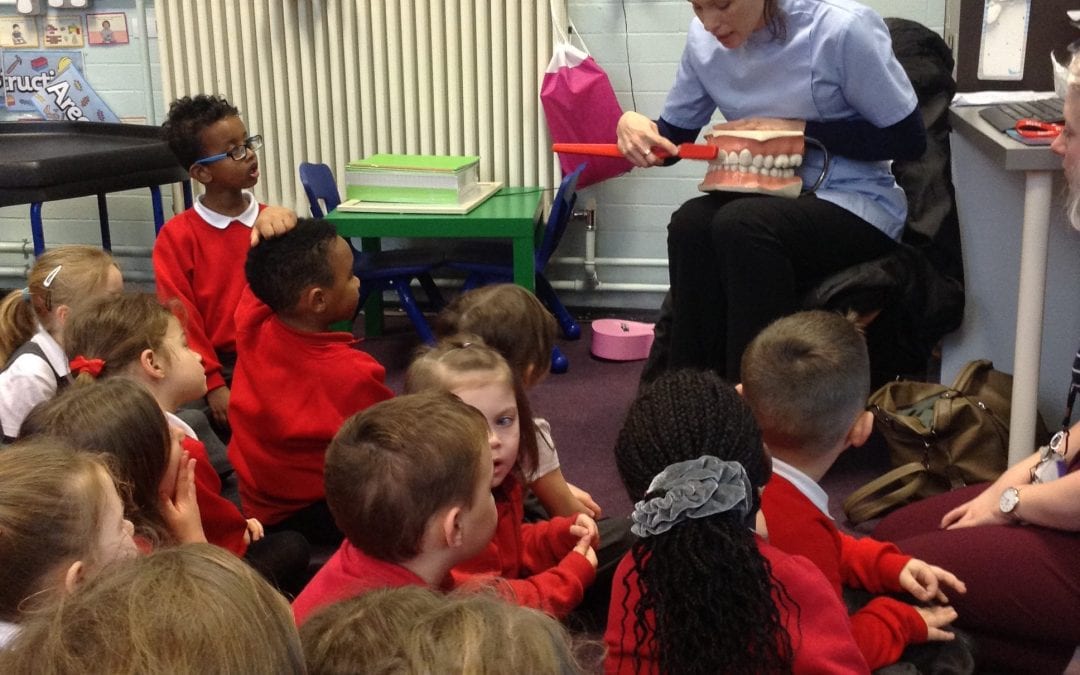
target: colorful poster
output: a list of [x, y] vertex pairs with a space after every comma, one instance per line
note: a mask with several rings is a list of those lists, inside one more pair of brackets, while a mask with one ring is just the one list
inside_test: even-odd
[[125, 44], [129, 43], [129, 36], [126, 19], [126, 14], [122, 12], [115, 13], [87, 14], [87, 32], [89, 44], [95, 46], [102, 45]]
[[48, 84], [56, 76], [61, 59], [65, 59], [80, 71], [83, 67], [82, 52], [76, 52], [51, 51], [3, 51], [1, 65], [5, 105], [8, 111], [17, 112], [35, 111], [36, 109], [31, 97], [36, 92]]
[[50, 48], [82, 48], [84, 44], [84, 34], [81, 16], [72, 14], [59, 14], [51, 13], [45, 17], [44, 30], [42, 39], [43, 47]]
[[119, 118], [108, 108], [86, 80], [79, 69], [75, 67], [70, 59], [61, 59], [54, 78], [32, 95], [33, 104], [46, 120], [120, 122]]
[[37, 18], [25, 16], [0, 16], [0, 48], [38, 48]]

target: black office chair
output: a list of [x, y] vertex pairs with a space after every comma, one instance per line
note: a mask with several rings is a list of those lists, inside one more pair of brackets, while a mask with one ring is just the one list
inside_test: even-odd
[[[422, 340], [428, 344], [435, 344], [435, 337], [422, 312], [411, 289], [412, 280], [417, 279], [427, 295], [429, 300], [437, 309], [441, 309], [445, 303], [431, 276], [431, 271], [443, 262], [442, 252], [422, 248], [367, 252], [357, 251], [350, 242], [354, 255], [354, 272], [361, 281], [359, 307], [363, 306], [370, 294], [392, 289], [397, 293], [400, 303]], [[302, 162], [299, 167], [299, 175], [310, 205], [312, 217], [323, 218], [325, 213], [340, 205], [340, 196], [331, 170], [326, 164]]]

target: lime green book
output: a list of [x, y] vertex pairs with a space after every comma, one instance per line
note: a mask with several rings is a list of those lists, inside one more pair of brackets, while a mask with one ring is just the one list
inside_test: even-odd
[[346, 166], [346, 199], [374, 202], [416, 204], [460, 204], [474, 196], [479, 180], [479, 158], [475, 156], [377, 154], [364, 159], [351, 162]]

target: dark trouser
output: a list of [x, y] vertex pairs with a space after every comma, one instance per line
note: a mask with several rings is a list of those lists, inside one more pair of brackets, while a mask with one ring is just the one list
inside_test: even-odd
[[847, 267], [888, 254], [897, 244], [875, 227], [845, 209], [810, 195], [794, 199], [734, 193], [714, 193], [685, 202], [672, 216], [668, 229], [672, 314], [668, 368], [710, 368], [732, 381], [738, 381], [742, 352], [759, 331], [775, 319], [799, 310], [801, 295], [827, 277]]
[[263, 538], [250, 544], [243, 558], [267, 580], [291, 599], [297, 595], [309, 579], [308, 570], [311, 554], [310, 545], [304, 536], [297, 532], [289, 531], [280, 531], [273, 533], [266, 533]]
[[292, 531], [301, 533], [314, 547], [330, 547], [337, 548], [345, 537], [336, 526], [334, 519], [324, 499], [309, 505], [293, 513], [283, 520], [272, 525], [264, 524], [264, 528], [267, 533], [273, 532]]
[[959, 615], [956, 624], [974, 639], [978, 672], [1037, 673], [1060, 673], [1069, 662], [1080, 639], [1080, 623], [1077, 619], [1080, 602], [1080, 533], [1059, 531], [1031, 525], [992, 525], [941, 531], [940, 520], [949, 510], [977, 496], [988, 484], [979, 484], [916, 502], [890, 514], [874, 529], [874, 538], [895, 542], [903, 552], [954, 572], [967, 586], [966, 594], [947, 592]]

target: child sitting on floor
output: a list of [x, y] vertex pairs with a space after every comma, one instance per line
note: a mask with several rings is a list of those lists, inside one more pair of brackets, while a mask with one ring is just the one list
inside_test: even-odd
[[121, 377], [137, 382], [148, 390], [164, 412], [170, 427], [183, 433], [182, 446], [195, 461], [196, 494], [203, 528], [208, 541], [241, 556], [282, 590], [295, 594], [306, 580], [310, 554], [307, 541], [297, 532], [281, 532], [264, 535], [262, 524], [255, 518], [246, 519], [234, 503], [222, 495], [222, 485], [203, 444], [189, 425], [174, 414], [181, 405], [199, 399], [206, 391], [205, 377], [199, 354], [188, 346], [180, 320], [150, 294], [125, 294], [98, 301], [73, 318], [67, 329], [67, 346], [78, 382]]
[[44, 252], [31, 266], [26, 287], [8, 294], [0, 304], [0, 363], [5, 364], [0, 374], [0, 423], [6, 441], [14, 440], [27, 413], [36, 405], [53, 397], [59, 389], [70, 382], [70, 370], [64, 350], [66, 323], [81, 305], [100, 296], [119, 293], [123, 290], [123, 278], [112, 256], [100, 249], [88, 246], [61, 246]]
[[164, 302], [180, 300], [187, 314], [185, 329], [190, 344], [202, 356], [208, 390], [206, 397], [210, 415], [224, 432], [236, 351], [234, 315], [244, 286], [243, 264], [248, 249], [261, 238], [283, 231], [294, 223], [297, 215], [289, 209], [259, 205], [251, 191], [260, 176], [256, 152], [262, 145], [262, 136], [249, 134], [236, 108], [219, 96], [199, 95], [177, 99], [171, 104], [162, 131], [174, 155], [192, 179], [203, 185], [205, 193], [197, 198], [193, 207], [168, 220], [156, 238], [152, 255], [158, 297]]
[[[460, 334], [477, 335], [489, 346], [500, 352], [526, 390], [538, 385], [549, 372], [556, 331], [556, 321], [534, 295], [523, 288], [512, 284], [495, 284], [474, 289], [461, 294], [437, 316], [435, 327], [440, 338]], [[534, 418], [537, 435], [538, 460], [535, 469], [525, 476], [527, 485], [550, 516], [569, 516], [581, 512], [593, 518], [600, 518], [601, 508], [588, 493], [569, 484], [564, 478], [551, 434], [550, 424], [542, 418]]]
[[634, 504], [634, 531], [640, 537], [616, 570], [605, 641], [608, 647], [605, 673], [868, 673], [867, 667], [852, 638], [845, 610], [820, 571], [808, 560], [781, 552], [752, 531], [760, 501], [760, 491], [770, 477], [770, 462], [749, 409], [732, 387], [712, 372], [684, 370], [664, 373], [643, 389], [632, 404], [616, 442], [615, 457], [620, 476]]
[[324, 500], [323, 469], [326, 447], [348, 417], [394, 395], [384, 384], [385, 370], [373, 357], [357, 349], [351, 333], [330, 331], [333, 324], [353, 319], [359, 299], [359, 281], [353, 273], [351, 248], [328, 221], [300, 219], [294, 229], [264, 241], [250, 250], [245, 269], [248, 283], [236, 312], [238, 358], [230, 407], [232, 435], [227, 452], [237, 474], [243, 511], [261, 521], [268, 531], [295, 530], [305, 535], [312, 544], [337, 546], [342, 539]]
[[406, 371], [405, 392], [437, 390], [448, 391], [480, 410], [488, 422], [490, 444], [494, 465], [491, 487], [498, 511], [498, 523], [494, 539], [479, 555], [456, 566], [452, 572], [456, 583], [463, 583], [474, 577], [495, 575], [507, 580], [504, 585], [519, 604], [540, 609], [562, 619], [582, 601], [585, 589], [595, 580], [597, 561], [594, 548], [599, 545], [596, 523], [587, 515], [562, 516], [535, 523], [524, 523], [521, 476], [536, 466], [536, 437], [528, 404], [520, 384], [503, 357], [475, 336], [458, 336], [442, 340], [436, 347], [422, 351]]
[[482, 551], [495, 533], [496, 513], [491, 491], [492, 469], [486, 421], [476, 410], [443, 391], [400, 396], [377, 404], [347, 420], [327, 449], [325, 471], [326, 501], [346, 539], [292, 604], [297, 623], [302, 625], [313, 611], [339, 600], [359, 595], [376, 588], [415, 585], [448, 588], [450, 568]]
[[125, 379], [117, 379], [71, 386], [58, 396], [36, 407], [23, 422], [22, 435], [28, 438], [49, 437], [59, 439], [77, 450], [106, 453], [114, 459], [113, 466], [120, 483], [125, 486], [125, 514], [134, 523], [136, 542], [144, 552], [161, 545], [206, 541], [202, 527], [195, 493], [194, 468], [195, 461], [181, 446], [182, 432], [171, 430], [158, 404], [142, 386]]
[[574, 651], [572, 638], [559, 622], [537, 610], [516, 606], [491, 593], [459, 592], [443, 595], [424, 588], [403, 587], [376, 591], [337, 604], [318, 613], [301, 628], [301, 639], [310, 675], [328, 675], [353, 672], [390, 673], [534, 673], [568, 675], [590, 672], [579, 661]]
[[[828, 513], [828, 497], [818, 482], [846, 448], [864, 444], [872, 430], [873, 416], [865, 408], [870, 386], [870, 365], [865, 342], [854, 323], [837, 314], [822, 311], [801, 312], [773, 322], [752, 341], [742, 357], [740, 389], [752, 409], [773, 460], [774, 474], [763, 493], [762, 508], [771, 544], [788, 553], [806, 556], [824, 572], [838, 597], [843, 598], [842, 586], [860, 588], [877, 595], [851, 616], [854, 639], [873, 670], [896, 662], [908, 644], [954, 639], [947, 627], [956, 617], [956, 611], [947, 605], [946, 590], [965, 591], [964, 584], [948, 571], [903, 554], [895, 545], [843, 534]], [[923, 606], [888, 597], [882, 593], [908, 593]]]
[[103, 457], [89, 453], [79, 453], [56, 440], [23, 441], [0, 452], [0, 654], [17, 633], [23, 622], [115, 561], [138, 555], [132, 538], [133, 524], [125, 519], [123, 505], [113, 478]]
[[301, 675], [306, 672], [298, 635], [284, 599], [251, 569], [228, 552], [206, 543], [167, 548], [121, 564], [86, 584], [50, 614], [44, 614], [28, 622], [9, 650], [0, 652], [0, 671], [12, 673], [168, 673], [176, 675], [195, 675], [199, 673], [265, 673]]

